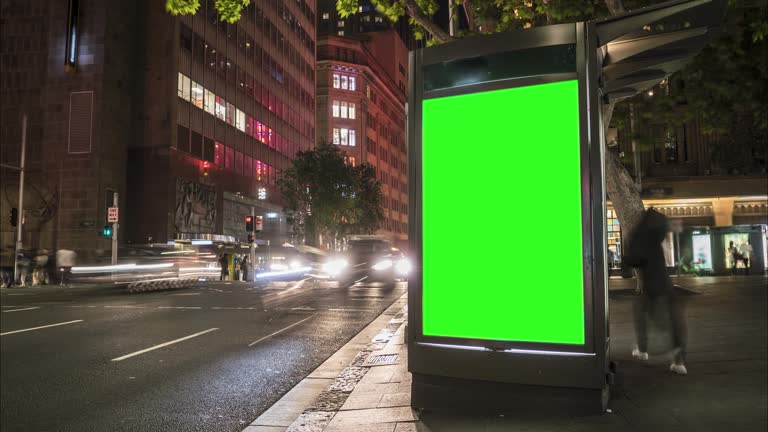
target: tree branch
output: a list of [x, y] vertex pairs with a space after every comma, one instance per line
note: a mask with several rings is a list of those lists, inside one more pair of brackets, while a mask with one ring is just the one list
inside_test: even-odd
[[462, 6], [465, 12], [468, 24], [468, 31], [473, 32], [476, 31], [474, 21], [474, 15], [471, 8], [470, 0], [462, 0]]
[[430, 19], [416, 3], [415, 0], [402, 0], [408, 14], [412, 18], [429, 33], [440, 43], [449, 42], [456, 39], [443, 30]]

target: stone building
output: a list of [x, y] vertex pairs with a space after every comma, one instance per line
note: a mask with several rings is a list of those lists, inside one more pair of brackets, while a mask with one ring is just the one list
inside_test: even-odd
[[368, 163], [374, 166], [384, 194], [385, 220], [378, 234], [387, 235], [403, 244], [407, 237], [408, 204], [407, 193], [407, 153], [405, 137], [408, 51], [397, 33], [391, 30], [345, 37], [336, 35], [321, 35], [318, 40], [317, 115], [317, 140], [339, 145], [345, 152], [350, 164]]

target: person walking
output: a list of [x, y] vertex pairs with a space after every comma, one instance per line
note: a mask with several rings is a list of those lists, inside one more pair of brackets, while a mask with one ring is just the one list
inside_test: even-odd
[[643, 291], [638, 297], [634, 306], [634, 318], [637, 343], [632, 352], [633, 357], [640, 360], [648, 360], [648, 346], [647, 323], [649, 316], [659, 315], [655, 311], [666, 312], [663, 316], [670, 328], [673, 347], [673, 358], [669, 369], [676, 374], [687, 375], [687, 369], [685, 365], [686, 343], [686, 331], [682, 302], [676, 293], [667, 272], [662, 243], [665, 239], [668, 227], [667, 217], [650, 207], [644, 213], [640, 222], [631, 237], [628, 254], [624, 259], [628, 264], [639, 269], [642, 277]]
[[35, 268], [33, 272], [33, 286], [41, 285], [45, 285], [49, 283], [49, 279], [47, 271], [48, 257], [48, 251], [44, 250], [39, 251], [35, 257]]
[[228, 257], [226, 253], [222, 253], [220, 257], [219, 262], [221, 268], [220, 281], [222, 281], [227, 280], [229, 275], [228, 266]]
[[746, 275], [749, 275], [750, 265], [753, 249], [751, 245], [748, 240], [744, 240], [738, 247], [739, 253], [740, 253], [742, 262], [745, 268]]
[[741, 256], [739, 252], [737, 247], [735, 246], [733, 241], [730, 241], [728, 249], [728, 252], [731, 258], [732, 265], [731, 270], [732, 275], [737, 275], [737, 263], [741, 260]]
[[59, 270], [60, 274], [60, 285], [66, 285], [70, 277], [72, 268], [75, 264], [76, 258], [76, 254], [74, 251], [66, 249], [59, 249], [56, 253], [56, 265]]
[[240, 264], [240, 269], [242, 277], [242, 281], [248, 281], [249, 279], [249, 270], [248, 255], [244, 256]]

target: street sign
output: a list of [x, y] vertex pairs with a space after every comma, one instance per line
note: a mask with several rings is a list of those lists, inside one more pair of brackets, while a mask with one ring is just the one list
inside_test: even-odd
[[107, 221], [110, 223], [117, 223], [118, 221], [118, 216], [119, 212], [118, 211], [118, 207], [109, 207], [108, 210], [108, 216]]

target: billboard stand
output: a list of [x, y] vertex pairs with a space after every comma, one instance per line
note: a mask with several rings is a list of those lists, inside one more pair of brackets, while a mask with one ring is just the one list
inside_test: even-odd
[[[676, 70], [702, 48], [724, 13], [725, 1], [678, 0], [605, 20], [556, 25], [470, 38], [410, 53], [408, 124], [409, 166], [409, 240], [416, 264], [409, 286], [408, 364], [413, 376], [411, 405], [416, 408], [477, 410], [493, 412], [525, 410], [543, 405], [561, 412], [599, 412], [605, 409], [614, 372], [610, 360], [605, 232], [604, 129], [601, 116], [603, 105], [647, 90]], [[487, 216], [488, 222], [472, 225], [473, 244], [456, 249], [452, 234], [456, 204]], [[551, 271], [540, 272], [542, 261], [553, 265]], [[550, 234], [556, 221], [558, 238], [541, 237]]]

